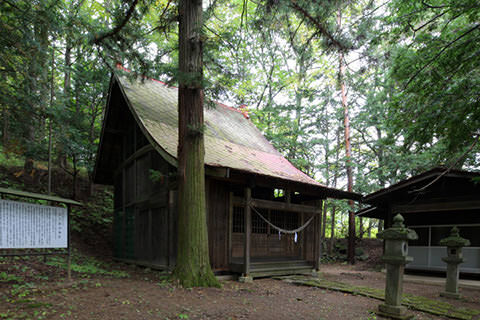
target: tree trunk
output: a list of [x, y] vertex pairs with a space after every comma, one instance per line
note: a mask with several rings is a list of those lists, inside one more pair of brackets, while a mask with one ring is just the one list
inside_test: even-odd
[[[51, 195], [52, 189], [52, 132], [53, 120], [51, 115], [50, 114], [49, 119], [48, 150], [48, 186], [47, 191], [48, 189], [48, 195]], [[55, 93], [54, 81], [55, 75], [55, 45], [52, 48], [52, 54], [51, 58], [52, 58], [51, 64], [52, 70], [50, 82], [50, 109], [53, 110], [53, 105]]]
[[[330, 178], [329, 155], [329, 131], [330, 127], [329, 126], [329, 117], [327, 109], [329, 108], [325, 107], [324, 109], [325, 133], [325, 137], [326, 137], [324, 146], [325, 150], [325, 158], [324, 158], [326, 169], [325, 174], [326, 172], [326, 186], [330, 186]], [[327, 203], [328, 203], [326, 198], [323, 202], [324, 207], [322, 221], [322, 231], [321, 236], [322, 244], [325, 240], [326, 229], [327, 215], [327, 207], [328, 207]]]
[[211, 269], [208, 251], [208, 238], [206, 218], [204, 156], [203, 90], [202, 85], [203, 76], [202, 53], [202, 1], [196, 0], [181, 0], [179, 6], [179, 98], [178, 102], [179, 118], [178, 171], [178, 184], [179, 188], [178, 197], [178, 250], [176, 264], [173, 275], [184, 287], [201, 286], [219, 286], [219, 282], [215, 277]]
[[[340, 128], [338, 128], [337, 133], [337, 144], [335, 154], [335, 167], [332, 187], [335, 188], [337, 187], [337, 183], [339, 167], [339, 163], [340, 143]], [[335, 238], [335, 228], [336, 220], [335, 222], [336, 207], [337, 206], [333, 205], [331, 211], [331, 236], [329, 244], [329, 255], [332, 255]]]
[[36, 148], [43, 136], [45, 107], [48, 103], [48, 71], [47, 67], [48, 61], [48, 53], [47, 55], [49, 41], [48, 36], [48, 25], [39, 19], [35, 19], [33, 28], [35, 40], [38, 44], [30, 61], [29, 74], [30, 77], [27, 91], [30, 108], [28, 116], [29, 120], [26, 130], [25, 139], [26, 153], [25, 155], [24, 170], [26, 174], [32, 174], [34, 158], [37, 152]]
[[[69, 32], [67, 35], [66, 46], [64, 56], [65, 63], [64, 80], [64, 96], [63, 100], [64, 104], [64, 108], [69, 108], [71, 96], [71, 68], [72, 64], [71, 60], [72, 48], [72, 42], [69, 38], [73, 37]], [[66, 151], [61, 139], [57, 141], [57, 156], [55, 161], [57, 166], [64, 168], [67, 168], [68, 165]]]
[[335, 221], [336, 207], [334, 204], [331, 209], [331, 235], [329, 243], [329, 247], [328, 249], [329, 255], [332, 255], [335, 238]]
[[[344, 75], [344, 52], [340, 50], [339, 57], [339, 78], [341, 90], [341, 99], [344, 112], [344, 128], [346, 155], [347, 188], [347, 191], [352, 192], [353, 190], [353, 180], [351, 164], [351, 152], [350, 135], [349, 112], [345, 88]], [[348, 202], [350, 206], [349, 215], [349, 224], [348, 247], [347, 257], [350, 264], [355, 264], [355, 227], [354, 204], [353, 200], [349, 200]], [[341, 9], [339, 9], [337, 18], [338, 28], [341, 29], [342, 16], [341, 15]]]
[[384, 220], [380, 219], [378, 221], [378, 227], [377, 232], [379, 232], [383, 231], [384, 227]]
[[3, 151], [7, 158], [9, 157], [9, 114], [7, 105], [4, 105], [2, 109], [3, 126], [2, 131], [2, 139]]

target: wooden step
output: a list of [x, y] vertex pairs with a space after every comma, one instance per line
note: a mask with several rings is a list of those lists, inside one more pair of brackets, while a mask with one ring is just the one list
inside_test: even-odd
[[298, 262], [281, 263], [279, 262], [259, 263], [257, 263], [251, 264], [251, 269], [282, 269], [295, 268], [304, 267], [302, 268], [308, 267], [312, 268], [313, 264], [306, 261], [300, 261]]
[[286, 269], [282, 270], [276, 269], [268, 271], [266, 270], [261, 271], [253, 270], [250, 272], [250, 276], [254, 278], [262, 277], [279, 276], [283, 275], [304, 274], [312, 274], [312, 272], [313, 268], [307, 268], [303, 267], [305, 268]]
[[302, 263], [306, 263], [309, 261], [303, 260], [273, 260], [269, 261], [268, 260], [264, 261], [259, 261], [251, 262], [251, 265], [255, 265], [270, 264], [280, 264], [278, 265], [285, 264], [293, 264]]
[[270, 266], [254, 267], [250, 268], [251, 272], [265, 272], [279, 270], [294, 270], [311, 269], [309, 270], [313, 269], [313, 267], [308, 265], [300, 265], [296, 266], [288, 266], [283, 267], [279, 266]]

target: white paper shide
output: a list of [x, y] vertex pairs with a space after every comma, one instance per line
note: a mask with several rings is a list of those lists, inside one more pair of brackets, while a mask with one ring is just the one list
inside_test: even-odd
[[68, 244], [67, 238], [68, 226], [67, 208], [47, 206], [7, 200], [0, 200], [0, 249], [40, 248], [67, 248]]

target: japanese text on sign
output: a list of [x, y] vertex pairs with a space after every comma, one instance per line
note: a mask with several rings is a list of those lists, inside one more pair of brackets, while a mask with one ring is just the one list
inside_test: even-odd
[[67, 208], [47, 206], [7, 200], [0, 200], [0, 249], [40, 248], [67, 248], [68, 244], [67, 236], [68, 228]]

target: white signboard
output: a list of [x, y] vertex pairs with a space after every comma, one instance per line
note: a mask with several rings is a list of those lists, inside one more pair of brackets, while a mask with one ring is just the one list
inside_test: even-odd
[[0, 249], [33, 248], [67, 248], [68, 244], [67, 237], [68, 227], [67, 208], [47, 206], [7, 200], [0, 200]]

